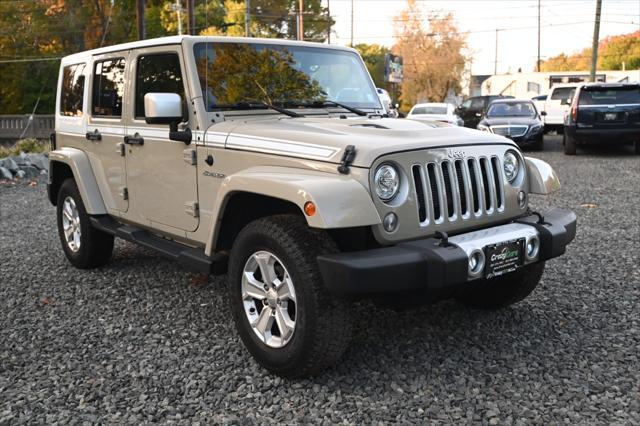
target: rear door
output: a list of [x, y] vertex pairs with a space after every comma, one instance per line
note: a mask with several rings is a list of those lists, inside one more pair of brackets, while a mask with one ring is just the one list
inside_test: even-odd
[[132, 94], [131, 110], [127, 117], [127, 181], [130, 207], [128, 216], [134, 221], [151, 225], [159, 224], [183, 231], [195, 231], [199, 223], [195, 146], [168, 139], [169, 125], [147, 124], [145, 120], [144, 95], [151, 92], [178, 93], [183, 101], [184, 117], [188, 117], [187, 96], [189, 92], [185, 79], [185, 65], [182, 57], [180, 45], [170, 45], [132, 51], [130, 56], [132, 68], [129, 86]]
[[92, 68], [90, 88], [90, 111], [87, 130], [85, 137], [92, 168], [109, 212], [116, 215], [120, 212], [126, 212], [128, 208], [126, 170], [126, 160], [123, 139], [125, 132], [124, 114], [126, 113], [125, 96], [125, 78], [129, 52], [124, 51], [94, 57]]

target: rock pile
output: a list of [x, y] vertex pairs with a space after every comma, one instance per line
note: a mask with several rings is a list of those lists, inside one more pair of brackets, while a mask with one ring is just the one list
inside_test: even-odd
[[21, 153], [20, 155], [8, 157], [0, 160], [0, 179], [32, 179], [48, 173], [49, 160], [47, 154], [41, 153]]

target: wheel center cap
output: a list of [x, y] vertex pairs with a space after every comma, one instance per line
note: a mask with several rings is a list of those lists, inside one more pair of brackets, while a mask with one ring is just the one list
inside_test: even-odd
[[271, 308], [275, 308], [277, 304], [278, 299], [278, 295], [275, 289], [271, 288], [267, 293], [267, 300], [268, 304]]

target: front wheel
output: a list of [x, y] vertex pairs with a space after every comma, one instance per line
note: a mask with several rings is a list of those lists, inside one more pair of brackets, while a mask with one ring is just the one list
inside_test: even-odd
[[318, 255], [337, 252], [335, 244], [324, 232], [309, 229], [303, 218], [291, 215], [279, 215], [256, 220], [245, 227], [235, 240], [229, 261], [228, 294], [237, 330], [244, 344], [256, 360], [267, 369], [277, 374], [288, 377], [299, 377], [312, 375], [335, 363], [349, 344], [351, 325], [347, 302], [334, 297], [325, 289], [316, 259]]
[[57, 221], [59, 237], [65, 254], [68, 260], [77, 268], [84, 269], [99, 267], [107, 263], [111, 257], [114, 244], [114, 237], [93, 227], [90, 222], [90, 217], [86, 210], [77, 186], [73, 179], [67, 179], [62, 184], [59, 191], [57, 201]]
[[538, 284], [544, 271], [545, 266], [545, 262], [539, 262], [524, 267], [512, 273], [489, 279], [483, 279], [469, 283], [467, 288], [463, 289], [461, 293], [457, 297], [461, 302], [468, 306], [473, 308], [494, 310], [514, 304], [526, 298], [535, 288]]

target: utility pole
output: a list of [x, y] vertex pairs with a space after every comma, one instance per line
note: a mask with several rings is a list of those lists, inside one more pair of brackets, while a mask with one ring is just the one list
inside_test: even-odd
[[327, 35], [327, 43], [330, 44], [331, 44], [331, 23], [330, 4], [330, 0], [327, 0], [327, 16], [328, 20]]
[[496, 28], [495, 33], [495, 49], [494, 68], [494, 75], [497, 75], [498, 54], [498, 33], [499, 29]]
[[146, 38], [145, 29], [145, 0], [136, 0], [136, 17], [138, 37], [139, 40], [143, 40]]
[[596, 8], [594, 28], [592, 50], [590, 81], [595, 83], [596, 79], [596, 72], [598, 52], [600, 23], [601, 13], [602, 0], [596, 0]]
[[171, 9], [176, 12], [177, 16], [178, 32], [179, 36], [183, 34], [182, 19], [182, 9], [181, 0], [175, 0], [175, 4], [171, 4]]
[[351, 42], [350, 44], [352, 48], [354, 44], [354, 0], [351, 0]]
[[250, 0], [245, 0], [245, 37], [249, 37], [251, 36], [250, 31]]
[[303, 18], [304, 10], [304, 0], [299, 0], [299, 21], [298, 32], [299, 32], [298, 36], [298, 40], [304, 41], [304, 22]]
[[540, 72], [540, 51], [541, 29], [541, 0], [538, 0], [538, 27], [537, 48], [537, 72]]
[[194, 35], [196, 34], [195, 23], [195, 15], [194, 6], [195, 0], [187, 0], [187, 4], [188, 24], [188, 34], [190, 35]]

